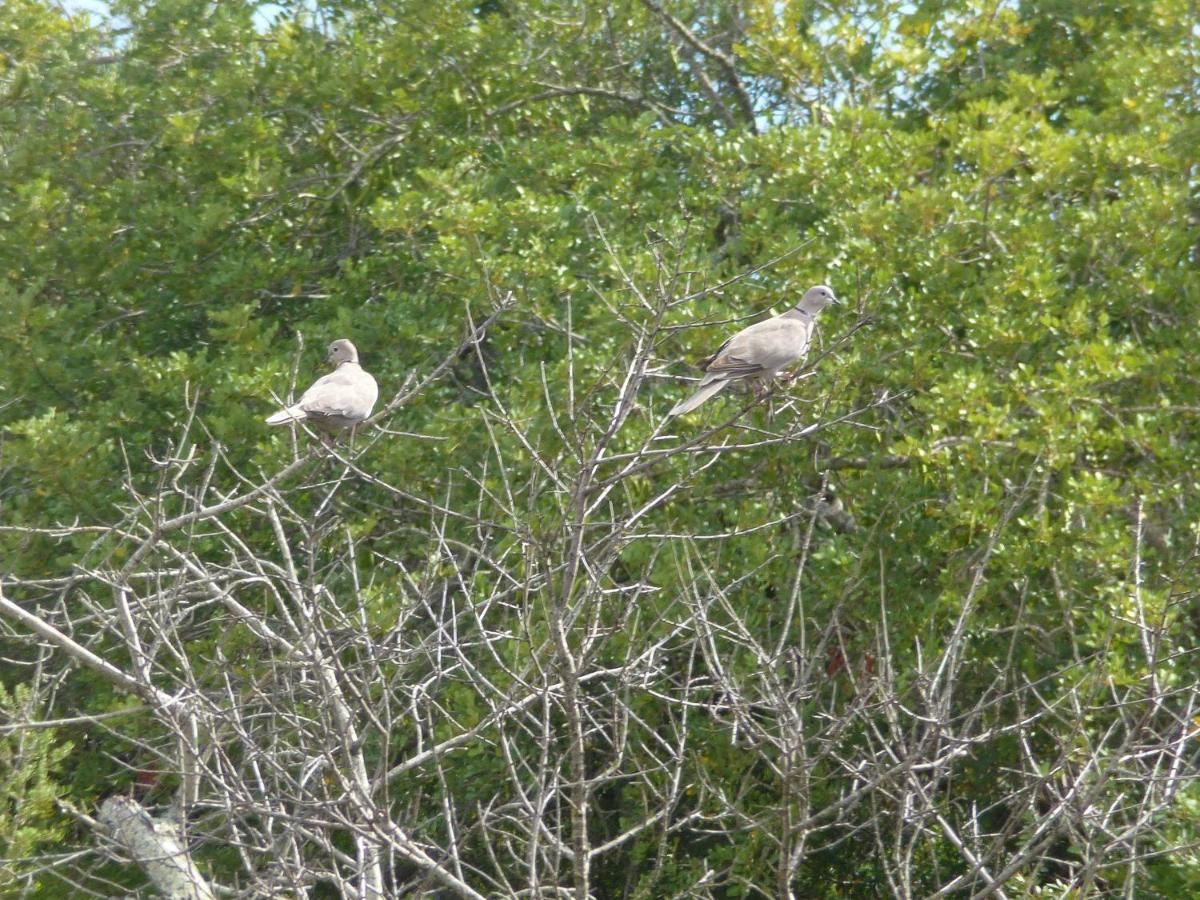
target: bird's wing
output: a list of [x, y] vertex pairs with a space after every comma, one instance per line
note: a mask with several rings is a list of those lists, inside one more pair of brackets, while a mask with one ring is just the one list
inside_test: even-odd
[[731, 377], [743, 377], [764, 372], [772, 374], [803, 357], [807, 351], [810, 327], [807, 322], [792, 317], [778, 316], [752, 325], [731, 337], [707, 363], [707, 371]]
[[706, 383], [713, 380], [714, 376], [728, 379], [744, 377], [760, 373], [765, 369], [761, 364], [750, 361], [728, 353], [724, 353], [711, 358], [706, 367], [707, 376], [702, 380]]
[[303, 395], [296, 405], [312, 416], [339, 416], [355, 419], [367, 419], [377, 398], [378, 389], [374, 378], [356, 366], [344, 364], [335, 371], [318, 379]]

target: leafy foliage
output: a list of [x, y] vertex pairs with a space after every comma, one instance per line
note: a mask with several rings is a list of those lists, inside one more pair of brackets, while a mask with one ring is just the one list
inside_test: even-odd
[[[65, 789], [55, 778], [73, 749], [69, 742], [59, 743], [53, 730], [6, 730], [0, 736], [0, 847], [4, 856], [0, 866], [0, 889], [13, 890], [27, 871], [33, 872], [35, 888], [39, 883], [38, 870], [43, 867], [33, 864], [36, 851], [62, 841], [67, 831], [55, 805]], [[30, 722], [33, 712], [31, 700], [33, 693], [26, 685], [18, 685], [12, 693], [0, 686], [0, 708], [8, 722]]]
[[[1038, 756], [1046, 782], [1109, 750], [1122, 700], [1164, 692], [1147, 727], [1166, 742], [1187, 741], [1196, 695], [1199, 381], [1189, 365], [1200, 302], [1197, 39], [1188, 3], [880, 2], [460, 3], [114, 1], [111, 21], [93, 21], [41, 0], [11, 0], [0, 8], [0, 419], [3, 429], [0, 552], [29, 587], [21, 601], [78, 604], [73, 585], [39, 595], [36, 580], [122, 569], [154, 522], [189, 511], [170, 460], [198, 452], [229, 494], [288, 465], [296, 447], [260, 422], [293, 376], [305, 383], [326, 338], [352, 336], [387, 397], [431, 371], [510, 290], [515, 296], [478, 344], [396, 411], [359, 465], [403, 495], [363, 479], [337, 496], [341, 538], [314, 527], [304, 579], [357, 602], [379, 638], [429, 590], [461, 577], [445, 547], [472, 547], [499, 562], [449, 592], [480, 605], [508, 577], [539, 598], [488, 625], [509, 636], [479, 671], [502, 693], [545, 662], [556, 633], [552, 599], [587, 610], [564, 639], [600, 671], [662, 643], [664, 679], [634, 698], [636, 754], [589, 742], [586, 772], [653, 770], [655, 741], [677, 727], [678, 671], [698, 672], [705, 715], [677, 788], [629, 781], [596, 797], [589, 828], [600, 845], [652, 814], [658, 791], [678, 790], [679, 829], [640, 832], [594, 869], [596, 896], [677, 896], [715, 875], [711, 896], [928, 896], [970, 868], [953, 839], [981, 816], [1015, 856], [1046, 811], [1035, 791], [1014, 803], [1012, 780]], [[653, 364], [608, 454], [635, 454], [655, 436], [690, 367], [734, 321], [775, 309], [818, 281], [852, 300], [852, 313], [825, 315], [821, 360], [781, 413], [751, 409], [743, 425], [825, 422], [813, 436], [719, 454], [670, 453], [621, 481], [609, 502], [621, 522], [673, 487], [577, 586], [555, 566], [579, 521], [570, 487], [614, 474], [587, 464], [622, 397], [619, 374], [638, 351], [636, 333], [653, 334]], [[938, 787], [939, 838], [912, 843], [916, 882], [897, 887], [879, 847], [924, 828], [892, 808], [855, 821], [826, 849], [773, 842], [812, 811], [836, 806], [852, 788], [831, 747], [920, 740], [921, 709], [905, 731], [865, 699], [885, 668], [902, 697], [924, 696], [935, 660], [959, 637], [965, 648], [941, 714], [987, 735]], [[1009, 874], [1030, 892], [1125, 892], [1128, 879], [1171, 897], [1200, 881], [1195, 845], [1199, 796], [1193, 781], [1137, 832], [1146, 861], [1126, 868], [1093, 861], [1131, 825], [1059, 834], [1047, 858]], [[411, 826], [435, 845], [456, 840], [444, 808], [484, 808], [510, 776], [495, 723], [472, 687], [449, 680], [436, 702], [454, 713], [430, 728], [413, 721], [370, 747], [373, 765], [396, 765], [404, 745], [480, 728], [488, 741], [392, 785], [411, 800]], [[89, 737], [88, 753], [61, 759], [74, 803], [87, 808], [129, 772], [111, 761], [166, 741], [157, 723]], [[723, 678], [752, 698], [766, 740], [751, 753], [702, 656], [673, 630], [686, 610], [713, 598]], [[255, 688], [278, 675], [249, 650], [262, 638], [204, 610], [187, 622], [189, 650]], [[1022, 747], [1023, 691], [1084, 698]], [[221, 519], [245, 546], [284, 566], [271, 524], [252, 506]], [[56, 699], [98, 714], [123, 701], [94, 674], [77, 672]], [[329, 509], [316, 477], [287, 497], [295, 528]], [[681, 440], [733, 416], [738, 397], [666, 427]], [[781, 701], [802, 629], [814, 695]], [[0, 675], [18, 685], [37, 651], [14, 632]], [[187, 552], [225, 565], [225, 535], [198, 529]], [[847, 735], [805, 730], [815, 718], [858, 710]], [[435, 665], [412, 657], [387, 676], [417, 684]], [[700, 826], [735, 809], [744, 829], [715, 836]], [[1126, 798], [1098, 778], [1090, 801], [1100, 810]], [[582, 652], [588, 615], [607, 636], [593, 657]], [[832, 494], [854, 525], [812, 514]], [[118, 638], [95, 634], [96, 651], [126, 663]], [[489, 849], [472, 833], [463, 852], [484, 869]], [[40, 841], [65, 835], [42, 804]], [[802, 771], [810, 807], [788, 800]], [[239, 865], [213, 852], [218, 877]], [[462, 513], [433, 528], [431, 509]], [[165, 573], [179, 560], [151, 555]]]

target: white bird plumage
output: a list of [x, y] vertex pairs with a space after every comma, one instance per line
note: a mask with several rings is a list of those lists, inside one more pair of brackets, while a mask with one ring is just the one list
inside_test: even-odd
[[335, 430], [356, 425], [369, 417], [379, 394], [376, 380], [359, 365], [357, 350], [351, 340], [339, 339], [329, 345], [326, 361], [336, 365], [334, 371], [320, 378], [309, 387], [295, 404], [273, 414], [265, 420], [268, 425], [282, 425], [292, 422], [307, 421], [326, 430]]
[[768, 381], [776, 376], [781, 370], [802, 360], [808, 352], [816, 317], [825, 306], [840, 302], [829, 286], [818, 285], [809, 289], [795, 307], [780, 315], [753, 324], [732, 336], [710, 357], [701, 363], [706, 372], [694, 394], [671, 409], [669, 416], [681, 415], [693, 410], [736, 380], [750, 378]]

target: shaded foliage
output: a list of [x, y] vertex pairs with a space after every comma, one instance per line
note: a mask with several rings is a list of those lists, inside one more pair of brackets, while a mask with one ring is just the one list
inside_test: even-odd
[[[591, 798], [590, 841], [614, 841], [675, 789], [677, 830], [644, 830], [593, 867], [595, 896], [673, 896], [705, 885], [711, 896], [930, 896], [972, 868], [950, 836], [980, 822], [1003, 860], [1018, 858], [1053, 802], [1015, 785], [1033, 757], [1070, 772], [1085, 748], [1103, 757], [1123, 698], [1166, 697], [1143, 726], [1176, 744], [1194, 715], [1200, 384], [1190, 363], [1200, 299], [1197, 39], [1187, 3], [936, 2], [843, 4], [736, 2], [286, 4], [270, 13], [249, 2], [114, 2], [111, 22], [88, 21], [39, 0], [11, 0], [0, 8], [0, 420], [0, 549], [29, 606], [70, 610], [76, 586], [38, 589], [38, 580], [119, 570], [155, 522], [193, 510], [198, 493], [172, 492], [172, 462], [196, 449], [230, 495], [288, 465], [296, 446], [261, 423], [295, 371], [305, 384], [327, 339], [352, 336], [387, 398], [429, 372], [513, 291], [485, 336], [384, 422], [400, 434], [373, 440], [358, 465], [402, 494], [361, 478], [326, 496], [321, 474], [286, 493], [288, 530], [312, 527], [294, 550], [305, 582], [357, 600], [369, 633], [382, 641], [398, 621], [437, 630], [435, 595], [482, 603], [507, 578], [530, 591], [529, 608], [496, 599], [499, 664], [479, 663], [503, 691], [554, 655], [553, 602], [579, 600], [575, 649], [589, 620], [605, 637], [584, 657], [595, 671], [618, 668], [659, 642], [643, 692], [585, 680], [579, 705], [601, 709], [615, 692], [636, 711], [630, 751], [589, 740], [586, 772], [630, 771]], [[792, 406], [748, 411], [737, 453], [664, 455], [621, 481], [604, 512], [623, 522], [674, 485], [679, 491], [598, 552], [584, 588], [563, 574], [579, 498], [616, 470], [589, 469], [590, 453], [635, 454], [646, 448], [697, 361], [736, 320], [777, 309], [815, 282], [830, 282], [854, 311], [825, 318], [817, 371], [788, 392]], [[885, 669], [892, 700], [944, 699], [943, 720], [970, 724], [971, 750], [937, 786], [944, 831], [892, 808], [851, 808], [810, 852], [777, 837], [855, 789], [837, 754], [908, 738], [922, 747], [921, 708], [904, 727], [866, 706]], [[1125, 833], [1064, 829], [1051, 849], [1006, 876], [1015, 890], [1186, 893], [1198, 884], [1196, 785], [1189, 783], [1136, 833], [1144, 862], [1097, 863]], [[391, 783], [409, 829], [492, 872], [482, 836], [453, 834], [447, 804], [466, 818], [512, 787], [496, 733], [490, 741]], [[161, 723], [130, 718], [104, 729], [63, 727], [78, 751], [26, 776], [45, 799], [55, 777], [79, 810], [134, 776], [166, 742]], [[263, 640], [205, 605], [178, 624], [209, 678], [229, 664], [242, 684], [303, 693], [257, 655]], [[445, 721], [404, 723], [364, 744], [372, 765], [387, 767], [488, 718], [475, 686], [446, 680], [436, 697]], [[699, 713], [677, 787], [655, 782], [653, 749], [683, 715], [662, 696], [695, 698]], [[56, 714], [106, 714], [127, 701], [86, 670], [55, 688]], [[281, 567], [285, 551], [255, 504], [221, 519], [238, 539]], [[619, 431], [603, 439], [640, 334], [652, 341], [647, 373]], [[50, 658], [12, 625], [0, 674], [14, 686]], [[736, 396], [666, 428], [682, 442], [735, 414]], [[390, 679], [417, 685], [441, 670], [418, 652], [382, 666]], [[197, 529], [186, 551], [214, 566], [228, 563], [227, 534]], [[704, 608], [715, 657], [673, 631], [685, 611]], [[961, 639], [953, 691], [927, 693], [934, 659]], [[1013, 732], [1035, 694], [1054, 708], [1029, 735]], [[752, 434], [820, 421], [819, 432], [756, 445]], [[891, 842], [911, 847], [913, 883], [897, 885]], [[732, 684], [749, 696], [753, 725], [720, 706]], [[124, 666], [128, 650], [97, 626], [94, 650]], [[806, 723], [842, 713], [853, 723], [833, 737]], [[240, 862], [213, 849], [213, 876], [233, 878]], [[569, 715], [547, 713], [567, 758]], [[813, 513], [831, 495], [854, 523]], [[122, 533], [51, 532], [77, 524], [131, 528]], [[18, 848], [0, 880], [28, 870]], [[38, 840], [65, 842], [64, 817]], [[498, 563], [466, 565], [466, 546]], [[570, 832], [566, 805], [546, 815]], [[785, 799], [805, 772], [804, 801]]]

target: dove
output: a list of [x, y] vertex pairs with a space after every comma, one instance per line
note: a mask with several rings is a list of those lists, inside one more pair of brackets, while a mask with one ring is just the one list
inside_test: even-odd
[[329, 431], [354, 426], [368, 418], [378, 397], [378, 389], [375, 379], [359, 366], [357, 349], [348, 339], [338, 339], [329, 345], [326, 361], [336, 365], [334, 371], [320, 378], [309, 387], [295, 404], [271, 415], [265, 420], [268, 425], [281, 425], [293, 422], [305, 421]]
[[780, 315], [751, 325], [731, 337], [710, 357], [700, 363], [706, 372], [694, 394], [671, 409], [668, 416], [677, 416], [692, 411], [737, 379], [752, 378], [766, 381], [776, 376], [781, 370], [802, 360], [808, 351], [816, 317], [826, 305], [840, 303], [831, 288], [823, 284], [809, 288], [795, 307]]

